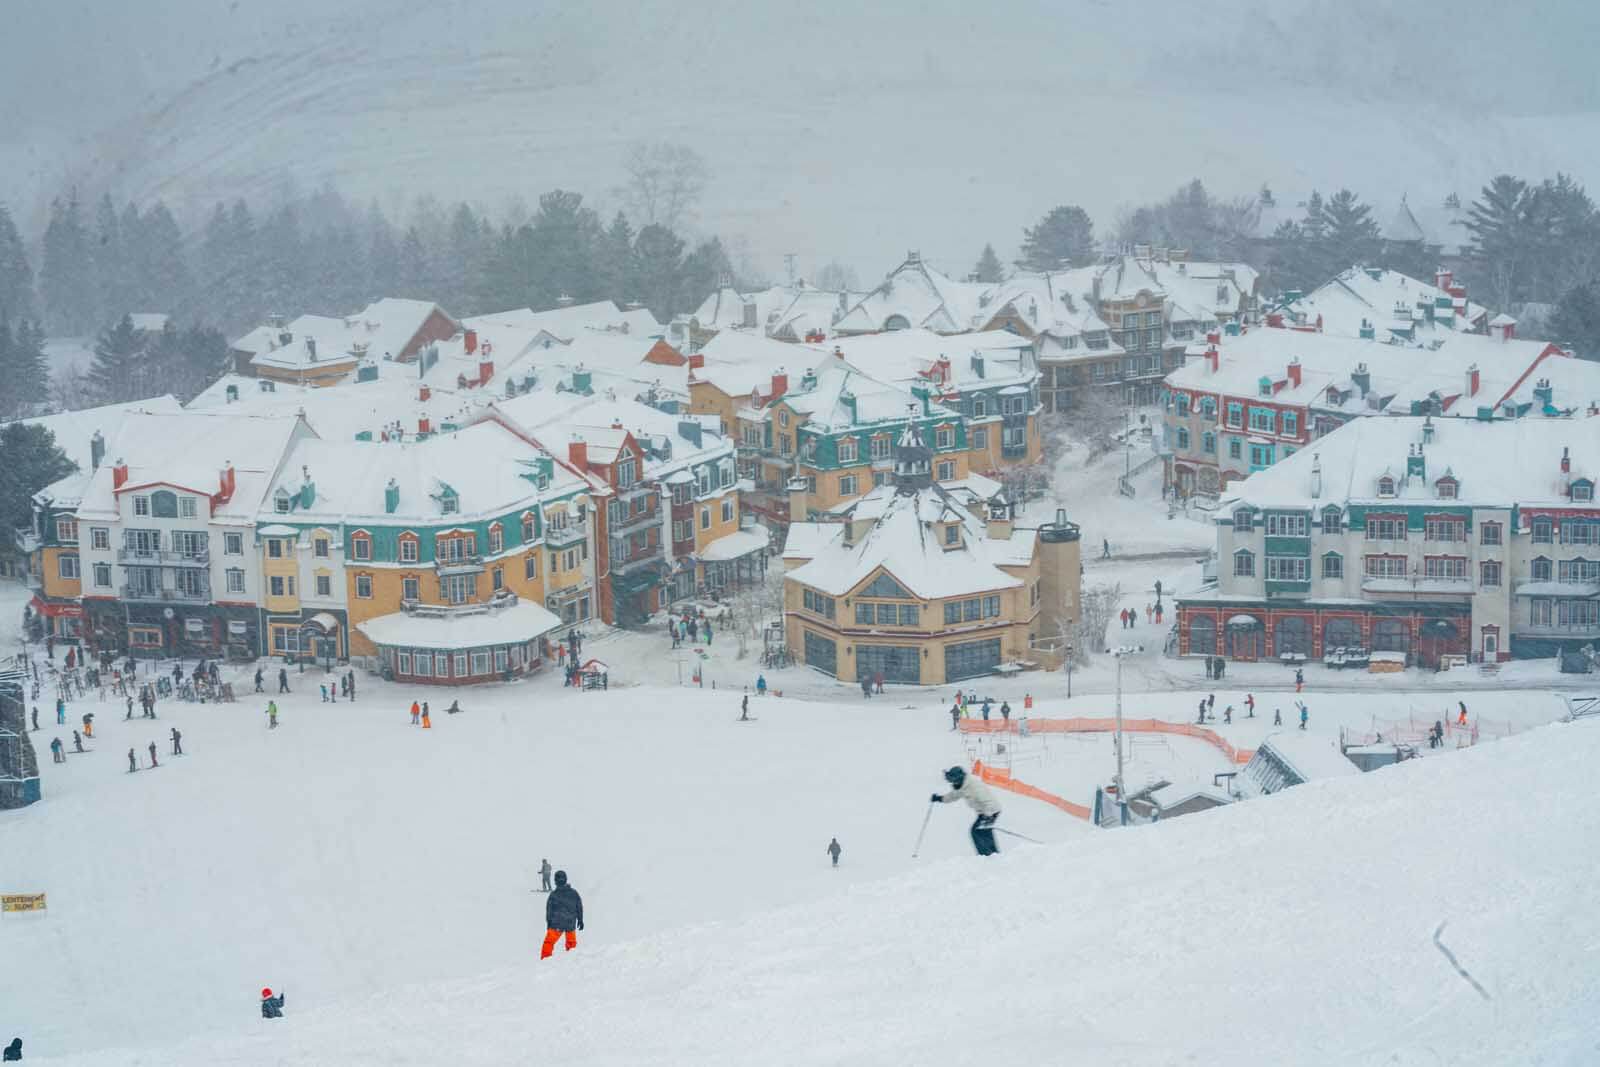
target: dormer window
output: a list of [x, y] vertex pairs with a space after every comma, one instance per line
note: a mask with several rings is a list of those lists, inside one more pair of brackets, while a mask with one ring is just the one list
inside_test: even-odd
[[1592, 502], [1594, 498], [1594, 483], [1586, 479], [1578, 479], [1571, 484], [1571, 500], [1575, 502]]
[[287, 513], [290, 511], [291, 499], [289, 495], [284, 489], [281, 488], [276, 491], [274, 499], [275, 512], [280, 513]]
[[439, 500], [440, 508], [442, 514], [453, 514], [459, 512], [459, 498], [453, 490], [448, 490], [440, 494]]
[[1258, 395], [1262, 397], [1268, 397], [1272, 396], [1272, 380], [1264, 376], [1258, 381]]
[[1437, 496], [1441, 499], [1456, 499], [1458, 495], [1458, 483], [1454, 478], [1442, 477], [1436, 483]]
[[1380, 478], [1378, 482], [1378, 497], [1391, 498], [1395, 496], [1395, 479], [1391, 476], [1386, 475]]
[[958, 547], [961, 543], [961, 528], [959, 524], [955, 523], [951, 523], [945, 526], [944, 537], [944, 543], [946, 547]]
[[1251, 532], [1253, 529], [1253, 517], [1251, 511], [1247, 509], [1240, 509], [1235, 511], [1233, 518], [1234, 527], [1236, 532]]

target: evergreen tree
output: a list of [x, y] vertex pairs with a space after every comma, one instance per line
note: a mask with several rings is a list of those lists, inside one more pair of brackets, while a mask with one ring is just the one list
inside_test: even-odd
[[508, 225], [503, 227], [491, 244], [485, 269], [479, 281], [477, 306], [486, 313], [531, 307], [533, 265], [535, 254], [531, 227], [525, 225], [514, 228]]
[[1490, 301], [1500, 308], [1507, 308], [1523, 285], [1528, 189], [1525, 182], [1508, 174], [1495, 176], [1481, 192], [1480, 199], [1470, 206], [1466, 226], [1472, 237], [1470, 255], [1474, 268], [1481, 273], [1481, 282], [1488, 288]]
[[141, 217], [136, 247], [132, 260], [141, 274], [140, 296], [142, 303], [138, 310], [172, 314], [187, 306], [191, 298], [190, 274], [181, 231], [175, 219], [163, 202], [158, 201]]
[[1094, 252], [1093, 225], [1089, 215], [1080, 207], [1067, 205], [1054, 208], [1032, 227], [1025, 230], [1019, 265], [1028, 270], [1044, 271], [1085, 264], [1092, 260]]
[[11, 554], [17, 552], [16, 533], [32, 526], [32, 498], [36, 493], [76, 470], [76, 466], [56, 444], [53, 434], [43, 426], [13, 422], [0, 428], [0, 454], [6, 458], [0, 465], [0, 553]]
[[1557, 343], [1571, 346], [1578, 357], [1590, 360], [1600, 360], [1600, 283], [1590, 283], [1571, 287], [1557, 303], [1551, 318], [1550, 329]]
[[95, 346], [95, 356], [89, 371], [89, 387], [99, 404], [119, 403], [153, 395], [151, 377], [145, 362], [145, 341], [134, 328], [130, 315], [124, 314], [117, 324], [101, 333]]
[[1003, 280], [1004, 274], [1003, 267], [994, 250], [992, 244], [986, 243], [974, 269], [974, 273], [978, 281], [987, 284], [994, 284]]
[[397, 291], [389, 295], [415, 299], [425, 299], [429, 298], [430, 257], [417, 227], [411, 226], [406, 232], [400, 246], [397, 276]]
[[293, 318], [297, 309], [306, 305], [311, 294], [306, 283], [304, 268], [305, 258], [297, 206], [289, 202], [275, 210], [261, 226], [255, 246], [242, 249], [243, 254], [258, 259], [260, 266], [259, 285], [266, 312]]
[[1378, 224], [1372, 220], [1370, 206], [1361, 203], [1357, 195], [1347, 189], [1341, 189], [1328, 200], [1322, 209], [1325, 262], [1333, 266], [1332, 274], [1336, 274], [1355, 266], [1376, 263], [1382, 245]]
[[33, 274], [25, 247], [8, 208], [0, 201], [0, 318], [19, 319], [34, 314]]
[[76, 189], [72, 188], [65, 202], [59, 198], [52, 202], [51, 216], [44, 235], [40, 285], [42, 304], [52, 328], [59, 332], [77, 333], [92, 329], [97, 315], [93, 261], [88, 235]]
[[486, 266], [486, 258], [492, 231], [467, 203], [459, 203], [451, 214], [446, 244], [441, 264], [441, 287], [432, 298], [454, 314], [460, 316], [476, 313], [473, 299], [479, 288], [479, 278]]
[[375, 200], [370, 207], [367, 219], [367, 227], [369, 235], [367, 257], [369, 283], [366, 296], [369, 301], [396, 294], [399, 279], [400, 263], [400, 252], [393, 228]]
[[44, 332], [37, 322], [24, 319], [16, 322], [10, 333], [10, 351], [0, 371], [0, 393], [9, 395], [16, 411], [31, 411], [49, 399], [50, 377], [49, 366], [44, 350]]
[[671, 231], [661, 225], [648, 225], [641, 230], [635, 242], [635, 256], [639, 275], [640, 299], [661, 322], [668, 322], [678, 309], [678, 281], [682, 274], [684, 242]]
[[639, 299], [638, 290], [639, 285], [634, 248], [636, 235], [626, 215], [619, 211], [601, 239], [598, 255], [598, 266], [602, 296], [608, 297], [622, 306]]
[[706, 294], [715, 290], [720, 276], [733, 274], [732, 264], [720, 239], [712, 238], [698, 245], [684, 260], [680, 271], [674, 308], [686, 310], [697, 306]]
[[531, 232], [536, 254], [532, 266], [533, 307], [552, 308], [563, 295], [581, 304], [598, 299], [601, 293], [597, 254], [602, 228], [593, 209], [582, 207], [582, 194], [558, 189], [542, 195], [531, 224]]

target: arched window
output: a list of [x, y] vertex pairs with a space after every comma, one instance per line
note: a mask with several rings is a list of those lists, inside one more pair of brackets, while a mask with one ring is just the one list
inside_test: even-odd
[[883, 327], [885, 331], [895, 331], [909, 329], [910, 325], [909, 321], [905, 316], [898, 314], [893, 314], [885, 319]]
[[1189, 653], [1211, 655], [1217, 653], [1217, 630], [1215, 620], [1208, 616], [1196, 616], [1189, 622]]
[[1378, 495], [1381, 497], [1393, 497], [1395, 494], [1395, 481], [1393, 477], [1385, 476], [1379, 479], [1378, 486]]
[[1325, 621], [1323, 629], [1323, 645], [1325, 650], [1342, 647], [1359, 647], [1361, 643], [1361, 635], [1359, 621], [1344, 617], [1335, 617]]
[[1278, 619], [1274, 628], [1274, 649], [1277, 654], [1294, 653], [1309, 655], [1311, 651], [1311, 628], [1307, 620], [1301, 616], [1288, 616]]
[[1330, 506], [1323, 509], [1322, 521], [1323, 533], [1327, 535], [1336, 535], [1342, 533], [1342, 517], [1341, 510], [1335, 506]]
[[1322, 558], [1321, 575], [1323, 579], [1341, 579], [1343, 575], [1343, 560], [1340, 554], [1333, 552], [1324, 553]]
[[153, 517], [164, 518], [178, 518], [178, 507], [176, 494], [167, 490], [157, 490], [151, 494], [151, 513]]
[[1373, 650], [1410, 653], [1410, 629], [1408, 620], [1386, 618], [1375, 621], [1372, 630], [1373, 635], [1372, 644]]
[[1234, 552], [1234, 562], [1233, 573], [1235, 577], [1255, 577], [1254, 554], [1247, 550], [1242, 549]]

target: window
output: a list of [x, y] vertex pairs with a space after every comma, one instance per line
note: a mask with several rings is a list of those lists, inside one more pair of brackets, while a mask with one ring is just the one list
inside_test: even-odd
[[282, 576], [271, 576], [269, 579], [269, 594], [274, 597], [281, 597], [285, 595], [285, 578]]
[[96, 563], [94, 566], [94, 585], [103, 588], [110, 587], [112, 579], [111, 576], [111, 566], [107, 563]]
[[1600, 581], [1600, 560], [1591, 561], [1580, 557], [1572, 560], [1562, 561], [1557, 565], [1557, 576], [1559, 581], [1565, 582], [1584, 583]]
[[1242, 442], [1239, 438], [1234, 438], [1229, 440], [1229, 445], [1228, 449], [1230, 458], [1236, 460], [1242, 459]]
[[531, 512], [521, 516], [520, 524], [521, 528], [521, 535], [523, 543], [531, 542], [535, 536], [535, 518]]
[[355, 580], [355, 588], [357, 597], [361, 599], [370, 599], [372, 596], [372, 579], [371, 575], [363, 574], [358, 574]]
[[313, 538], [313, 543], [314, 555], [318, 558], [327, 559], [330, 555], [330, 540], [326, 537], [318, 536]]
[[537, 579], [539, 575], [539, 558], [537, 553], [530, 553], [524, 558], [525, 570], [525, 580], [532, 581]]
[[1467, 575], [1467, 560], [1463, 557], [1440, 557], [1430, 556], [1424, 558], [1424, 577], [1439, 579], [1465, 579]]
[[987, 397], [979, 393], [972, 398], [972, 417], [979, 418], [985, 417], [987, 408]]
[[1322, 562], [1321, 576], [1325, 579], [1341, 579], [1343, 575], [1343, 557], [1336, 553], [1330, 552], [1323, 555]]
[[1291, 514], [1269, 513], [1266, 517], [1266, 534], [1270, 537], [1274, 536], [1303, 538], [1308, 536], [1308, 516], [1301, 514]]
[[871, 438], [869, 447], [871, 459], [883, 459], [890, 458], [892, 451], [892, 442], [890, 436], [885, 434], [881, 434]]
[[1502, 525], [1497, 522], [1488, 522], [1480, 524], [1480, 545], [1502, 545]]
[[1552, 561], [1544, 557], [1538, 557], [1531, 561], [1531, 576], [1533, 581], [1549, 581], [1552, 576]]
[[1379, 479], [1378, 486], [1378, 496], [1387, 498], [1395, 496], [1395, 479], [1389, 476], [1385, 476]]
[[1202, 417], [1208, 420], [1215, 417], [1217, 410], [1217, 400], [1213, 397], [1208, 396], [1201, 399], [1200, 404], [1200, 410]]
[[936, 476], [936, 480], [943, 482], [954, 480], [955, 476], [955, 463], [952, 461], [942, 461], [937, 464]]
[[1560, 539], [1562, 544], [1570, 544], [1591, 545], [1600, 544], [1600, 522], [1587, 522], [1574, 519], [1567, 519], [1562, 522], [1560, 530]]
[[1255, 558], [1252, 552], [1245, 550], [1240, 550], [1234, 553], [1234, 566], [1233, 573], [1235, 577], [1254, 577], [1255, 571]]
[[1322, 530], [1325, 535], [1339, 535], [1342, 531], [1342, 518], [1340, 510], [1336, 507], [1328, 507], [1323, 510], [1322, 517]]
[[1366, 521], [1366, 540], [1406, 540], [1406, 520], [1404, 516], [1369, 516]]
[[1291, 436], [1296, 436], [1298, 433], [1298, 417], [1297, 413], [1291, 412], [1284, 412], [1282, 415], [1282, 431], [1284, 435]]
[[323, 598], [331, 597], [331, 576], [324, 574], [319, 574], [315, 576], [315, 584], [316, 596]]
[[197, 511], [197, 503], [196, 498], [189, 496], [179, 497], [178, 503], [179, 517], [186, 518], [192, 518], [196, 517]]
[[1544, 517], [1534, 518], [1532, 525], [1532, 542], [1537, 543], [1548, 544], [1553, 542], [1553, 524], [1551, 519]]
[[1250, 461], [1253, 467], [1258, 469], [1270, 466], [1273, 461], [1273, 454], [1272, 447], [1267, 445], [1250, 444]]
[[503, 567], [498, 566], [493, 569], [491, 578], [493, 590], [498, 591], [504, 589], [504, 572]]
[[67, 544], [77, 543], [78, 538], [78, 525], [76, 519], [64, 516], [56, 518], [56, 530], [58, 543]]
[[1481, 586], [1488, 587], [1497, 587], [1501, 585], [1502, 565], [1497, 561], [1481, 561], [1480, 566], [1480, 574], [1479, 581]]
[[224, 540], [224, 554], [237, 556], [243, 554], [243, 533], [225, 532], [223, 536]]
[[[699, 525], [702, 530], [709, 529], [711, 525], [711, 516], [712, 514], [710, 506], [704, 506], [700, 508], [699, 517]], [[841, 478], [841, 490], [846, 479]]]
[[63, 579], [78, 579], [80, 575], [78, 554], [63, 554], [58, 557], [58, 576]]
[[619, 488], [626, 489], [631, 487], [637, 479], [635, 459], [631, 453], [618, 461], [617, 466], [617, 480]]
[[1176, 436], [1176, 447], [1180, 450], [1188, 450], [1190, 446], [1190, 434], [1187, 428], [1179, 427]]
[[471, 652], [471, 663], [472, 673], [480, 675], [489, 673], [490, 667], [490, 653], [485, 649]]
[[683, 520], [673, 520], [672, 525], [672, 539], [676, 542], [689, 541], [693, 536], [693, 520], [688, 518]]
[[91, 544], [94, 549], [101, 550], [109, 550], [110, 544], [109, 529], [105, 527], [93, 527], [91, 530]]
[[935, 437], [936, 447], [939, 449], [947, 449], [953, 447], [955, 442], [954, 429], [950, 427], [940, 427], [936, 429]]
[[1571, 500], [1575, 502], [1589, 502], [1593, 500], [1593, 485], [1585, 481], [1573, 482], [1571, 489]]
[[245, 592], [245, 571], [240, 568], [230, 568], [225, 571], [225, 587], [227, 592], [231, 594], [241, 594]]
[[789, 424], [789, 416], [787, 410], [779, 408], [779, 423], [782, 428], [787, 428]]
[[1183, 393], [1177, 393], [1174, 397], [1176, 414], [1181, 417], [1187, 417], [1190, 413], [1190, 399], [1188, 395]]
[[134, 512], [136, 516], [150, 516], [150, 500], [148, 496], [136, 496], [134, 499]]
[[987, 427], [982, 427], [972, 430], [972, 448], [975, 450], [986, 450], [989, 446], [988, 440], [989, 432]]
[[489, 553], [496, 554], [503, 550], [503, 529], [500, 525], [496, 524], [489, 528], [488, 535]]
[[276, 513], [287, 513], [290, 509], [290, 497], [286, 492], [280, 489], [275, 495], [274, 500], [274, 505]]
[[420, 580], [415, 576], [405, 576], [402, 580], [402, 599], [410, 601], [420, 601]]
[[1303, 557], [1267, 556], [1265, 578], [1270, 581], [1304, 582], [1309, 580], [1309, 560]]
[[860, 625], [873, 625], [875, 621], [875, 605], [871, 603], [859, 602], [855, 606], [855, 622]]
[[352, 535], [351, 542], [352, 558], [358, 561], [366, 561], [372, 559], [370, 536], [364, 534]]
[[1234, 512], [1233, 519], [1233, 524], [1236, 532], [1251, 532], [1253, 528], [1253, 522], [1252, 513], [1247, 509], [1239, 509]]
[[1406, 578], [1406, 558], [1402, 556], [1380, 555], [1369, 555], [1364, 558], [1364, 572], [1367, 578]]
[[276, 538], [268, 538], [266, 544], [268, 557], [276, 559], [283, 558], [284, 554], [284, 543], [282, 539]]
[[1276, 428], [1276, 418], [1275, 413], [1272, 409], [1250, 408], [1250, 428], [1255, 431], [1272, 433]]
[[1215, 454], [1217, 450], [1216, 445], [1216, 437], [1214, 433], [1208, 431], [1202, 434], [1202, 452], [1210, 454]]
[[406, 651], [401, 651], [397, 653], [397, 666], [396, 671], [398, 675], [408, 676], [412, 674], [412, 657], [410, 653]]
[[1448, 478], [1441, 478], [1436, 483], [1436, 488], [1437, 496], [1442, 499], [1455, 499], [1458, 495], [1458, 484], [1454, 479]]
[[725, 523], [731, 522], [734, 518], [734, 501], [731, 499], [724, 499], [721, 503], [721, 520]]
[[953, 546], [961, 544], [960, 527], [956, 524], [951, 524], [946, 527], [945, 531], [944, 544]]
[[859, 444], [855, 438], [844, 438], [839, 441], [837, 451], [839, 464], [853, 463], [858, 461]]
[[494, 649], [494, 667], [497, 672], [503, 672], [508, 669], [509, 662], [507, 649], [503, 647]]
[[1455, 542], [1462, 542], [1466, 540], [1464, 519], [1446, 518], [1427, 518], [1425, 522], [1425, 528], [1424, 539], [1428, 541]]
[[809, 589], [803, 589], [803, 603], [806, 610], [830, 619], [835, 618], [835, 603], [834, 598], [821, 595]]
[[860, 595], [868, 597], [906, 599], [915, 599], [912, 595], [887, 574], [880, 573], [875, 579], [861, 590]]
[[163, 644], [163, 638], [161, 629], [153, 627], [129, 627], [129, 640], [132, 647], [147, 648], [160, 648]]
[[1000, 615], [1000, 596], [996, 594], [957, 601], [952, 601], [944, 603], [944, 617], [947, 624], [977, 621], [986, 618], [994, 618]]
[[440, 577], [440, 598], [450, 604], [467, 604], [476, 598], [476, 574], [446, 575]]
[[421, 677], [427, 677], [433, 674], [433, 658], [431, 652], [417, 651], [413, 654], [414, 676]]
[[447, 490], [438, 496], [441, 514], [453, 514], [459, 512], [459, 498], [454, 491]]
[[[468, 672], [468, 654], [464, 652], [458, 652], [453, 655], [453, 667], [455, 677], [466, 677]], [[442, 672], [442, 661], [441, 663], [441, 674]]]
[[853, 496], [857, 493], [858, 481], [856, 475], [846, 475], [839, 478], [839, 491], [842, 496]]

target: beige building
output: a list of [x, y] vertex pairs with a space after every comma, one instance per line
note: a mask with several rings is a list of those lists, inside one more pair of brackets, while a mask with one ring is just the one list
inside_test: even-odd
[[845, 681], [860, 681], [881, 674], [885, 682], [936, 685], [984, 675], [1005, 663], [1032, 662], [1048, 668], [1059, 665], [1062, 637], [1078, 618], [1080, 587], [1079, 530], [1059, 513], [1057, 521], [1037, 529], [1016, 526], [1010, 502], [998, 496], [986, 500], [934, 484], [929, 473], [933, 456], [910, 424], [895, 449], [894, 480], [869, 492], [843, 513], [841, 522], [791, 523], [785, 555], [785, 619], [787, 644], [794, 659]]

